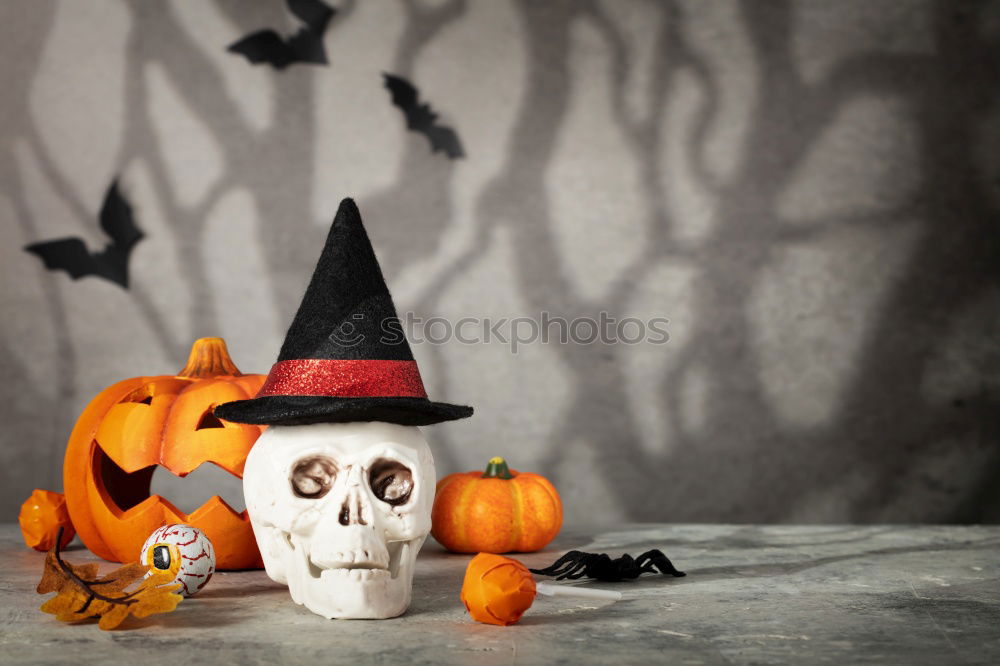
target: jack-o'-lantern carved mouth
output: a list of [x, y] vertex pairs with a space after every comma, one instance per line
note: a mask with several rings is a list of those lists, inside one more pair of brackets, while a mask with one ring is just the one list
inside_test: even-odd
[[[181, 521], [196, 521], [198, 517], [222, 509], [243, 521], [249, 521], [247, 510], [236, 511], [221, 495], [228, 494], [233, 503], [242, 505], [242, 497], [236, 497], [234, 493], [221, 493], [212, 495], [209, 499], [189, 513], [185, 513], [177, 504], [187, 508], [188, 502], [178, 497], [176, 504], [158, 494], [152, 492], [154, 476], [158, 471], [166, 471], [174, 480], [187, 477], [195, 472], [179, 474], [162, 465], [151, 465], [129, 472], [117, 464], [101, 447], [96, 440], [93, 446], [93, 469], [97, 478], [97, 487], [107, 508], [121, 518], [147, 510], [153, 505], [163, 506], [178, 516]], [[187, 483], [197, 485], [189, 489], [192, 495], [204, 496], [206, 489], [199, 479], [189, 479]], [[226, 469], [213, 461], [206, 461], [195, 469], [199, 471], [208, 465], [218, 469]], [[231, 470], [225, 470], [238, 480], [242, 477]]]

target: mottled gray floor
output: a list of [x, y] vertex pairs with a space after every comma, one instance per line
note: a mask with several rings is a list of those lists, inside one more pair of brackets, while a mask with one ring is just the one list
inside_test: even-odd
[[[445, 554], [435, 542], [427, 545], [419, 561], [412, 608], [404, 617], [381, 621], [326, 621], [293, 604], [285, 591], [260, 572], [218, 574], [200, 596], [183, 602], [176, 612], [131, 622], [126, 630], [102, 632], [95, 626], [66, 626], [35, 610], [42, 599], [33, 592], [44, 556], [22, 547], [15, 525], [0, 527], [0, 545], [11, 559], [0, 575], [5, 598], [0, 619], [0, 660], [4, 663], [138, 663], [144, 666], [208, 662], [249, 664], [308, 663], [508, 664], [513, 663], [674, 663], [678, 664], [755, 663], [1000, 663], [1000, 527], [789, 526], [627, 526], [596, 532], [566, 531], [549, 551], [521, 557], [528, 565], [543, 565], [568, 548], [631, 554], [660, 546], [688, 576], [682, 579], [651, 577], [615, 586], [627, 597], [617, 604], [598, 606], [540, 598], [519, 624], [505, 629], [470, 621], [457, 598], [467, 557]], [[77, 546], [66, 555], [72, 561], [90, 560], [90, 553]]]

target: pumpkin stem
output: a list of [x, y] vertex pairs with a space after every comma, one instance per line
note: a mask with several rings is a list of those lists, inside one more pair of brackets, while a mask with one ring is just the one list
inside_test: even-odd
[[495, 457], [490, 459], [484, 472], [481, 478], [490, 478], [511, 479], [515, 476], [510, 472], [507, 462], [501, 457]]
[[186, 366], [175, 376], [180, 379], [192, 379], [205, 378], [224, 375], [233, 376], [238, 376], [242, 375], [230, 357], [224, 339], [216, 337], [200, 338], [193, 343]]

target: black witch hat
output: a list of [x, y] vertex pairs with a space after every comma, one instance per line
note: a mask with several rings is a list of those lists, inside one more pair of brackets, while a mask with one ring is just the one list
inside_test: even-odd
[[297, 313], [287, 333], [277, 361], [256, 398], [220, 404], [213, 412], [221, 419], [238, 423], [291, 425], [324, 422], [381, 421], [407, 425], [427, 425], [471, 416], [473, 408], [429, 400], [357, 207], [351, 198], [342, 200], [312, 278]]

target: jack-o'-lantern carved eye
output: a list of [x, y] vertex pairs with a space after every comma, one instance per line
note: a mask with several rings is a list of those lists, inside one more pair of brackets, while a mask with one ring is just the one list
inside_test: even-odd
[[300, 497], [310, 499], [319, 499], [328, 493], [334, 482], [337, 470], [335, 462], [331, 459], [323, 456], [310, 456], [297, 462], [293, 468], [291, 476], [291, 483], [294, 493]]
[[213, 414], [212, 409], [209, 409], [201, 418], [195, 430], [199, 430], [213, 428], [223, 428], [225, 427], [221, 420]]
[[126, 403], [135, 403], [151, 405], [152, 401], [154, 387], [150, 385], [146, 385], [134, 391], [125, 397], [121, 402]]

